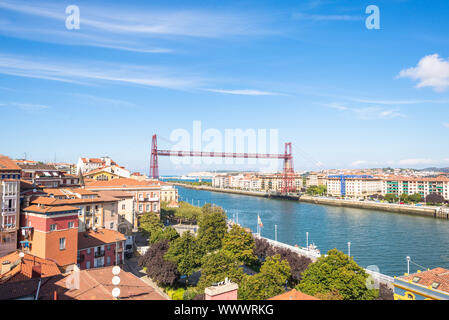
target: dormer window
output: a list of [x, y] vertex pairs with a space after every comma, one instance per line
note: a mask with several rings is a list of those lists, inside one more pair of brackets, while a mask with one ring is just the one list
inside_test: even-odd
[[441, 284], [437, 282], [433, 282], [431, 286], [433, 289], [437, 289], [440, 285]]
[[413, 278], [413, 282], [418, 283], [421, 279], [421, 278], [416, 276]]

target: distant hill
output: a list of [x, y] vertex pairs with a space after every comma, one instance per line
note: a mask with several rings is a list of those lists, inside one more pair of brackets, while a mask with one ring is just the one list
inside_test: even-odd
[[428, 168], [421, 169], [418, 171], [435, 171], [449, 173], [449, 167], [441, 168], [432, 167]]

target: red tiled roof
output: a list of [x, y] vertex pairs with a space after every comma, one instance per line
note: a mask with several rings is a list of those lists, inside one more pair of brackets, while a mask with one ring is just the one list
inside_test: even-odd
[[72, 206], [48, 206], [42, 205], [40, 206], [36, 205], [32, 205], [23, 209], [24, 212], [28, 212], [47, 213], [61, 212], [79, 210], [79, 208]]
[[19, 252], [17, 251], [0, 258], [0, 264], [8, 260], [12, 265], [16, 264], [10, 271], [0, 276], [0, 283], [9, 282], [21, 281], [22, 280], [31, 279], [33, 274], [33, 267], [40, 267], [40, 277], [48, 277], [61, 274], [61, 273], [56, 263], [50, 260], [41, 258], [25, 253], [24, 252], [24, 257], [20, 260]]
[[303, 293], [295, 289], [292, 289], [292, 290], [268, 299], [269, 300], [321, 300], [317, 298]]
[[98, 229], [96, 232], [92, 230], [87, 231], [78, 233], [78, 250], [83, 249], [100, 246], [102, 245], [114, 243], [118, 241], [125, 241], [126, 239], [124, 235], [117, 231], [108, 229]]
[[[433, 283], [439, 283], [438, 287], [434, 288], [434, 289], [442, 291], [449, 292], [449, 270], [439, 267], [434, 269], [413, 274], [406, 276], [401, 277], [401, 278], [427, 287], [432, 286]], [[412, 281], [415, 277], [418, 281]]]
[[0, 171], [20, 170], [22, 169], [12, 160], [8, 157], [3, 155], [0, 155]]
[[30, 201], [34, 204], [40, 204], [57, 206], [64, 205], [88, 204], [94, 203], [109, 202], [117, 201], [117, 199], [113, 197], [106, 196], [102, 196], [102, 197], [87, 199], [58, 199], [46, 197], [39, 197], [34, 200]]
[[155, 180], [141, 181], [130, 178], [118, 178], [107, 181], [99, 181], [91, 179], [86, 179], [85, 184], [86, 188], [93, 188], [97, 187], [106, 188], [119, 188], [124, 187], [122, 188], [131, 187], [159, 187], [161, 182]]

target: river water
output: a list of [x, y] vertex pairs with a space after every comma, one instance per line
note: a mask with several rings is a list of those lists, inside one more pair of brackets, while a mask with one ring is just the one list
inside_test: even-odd
[[[314, 243], [323, 254], [334, 247], [348, 253], [348, 242], [351, 242], [350, 249], [350, 254], [360, 266], [366, 267], [374, 265], [379, 268], [379, 272], [391, 276], [400, 276], [407, 272], [406, 256], [411, 256], [410, 272], [415, 272], [419, 269], [439, 267], [449, 268], [449, 221], [440, 219], [372, 210], [319, 205], [286, 200], [278, 200], [249, 196], [196, 190], [178, 187], [180, 200], [196, 204], [213, 203], [225, 209], [229, 219], [237, 219], [242, 226], [251, 228], [254, 233], [257, 229], [257, 215], [260, 215], [263, 225], [261, 229], [261, 235], [271, 239], [275, 239], [275, 225], [277, 225], [277, 241], [292, 245], [306, 246], [306, 232], [309, 232], [309, 243]], [[423, 267], [418, 267], [415, 263]]]

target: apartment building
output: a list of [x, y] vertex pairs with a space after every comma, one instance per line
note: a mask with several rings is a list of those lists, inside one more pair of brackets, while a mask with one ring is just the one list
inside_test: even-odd
[[78, 231], [78, 216], [80, 209], [74, 206], [66, 205], [55, 206], [39, 203], [24, 208], [21, 215], [20, 249], [24, 252], [43, 259], [50, 259], [67, 271], [71, 270], [77, 261]]
[[226, 189], [231, 187], [231, 182], [232, 176], [224, 175], [217, 175], [212, 178], [212, 186], [217, 188]]
[[105, 157], [95, 158], [86, 158], [80, 157], [77, 163], [76, 168], [76, 174], [82, 173], [83, 174], [90, 171], [98, 169], [103, 167], [116, 166], [117, 166], [117, 163], [113, 161], [110, 157], [106, 156]]
[[114, 165], [113, 166], [109, 166], [103, 167], [89, 171], [83, 174], [84, 178], [89, 179], [94, 179], [100, 181], [107, 181], [116, 178], [130, 178], [131, 174], [129, 170], [125, 169], [125, 168]]
[[178, 194], [178, 190], [172, 185], [170, 185], [164, 182], [160, 182], [161, 187], [160, 194], [160, 201], [163, 202], [169, 202], [169, 203], [173, 201], [178, 202], [178, 198], [179, 198]]
[[125, 234], [129, 234], [137, 228], [137, 220], [134, 199], [134, 194], [130, 192], [109, 190], [110, 191], [97, 191], [96, 193], [101, 196], [107, 196], [115, 198], [118, 202], [118, 224], [117, 229], [120, 233]]
[[113, 230], [117, 230], [119, 218], [118, 211], [118, 201], [116, 198], [107, 196], [98, 196], [94, 198], [75, 198], [59, 199], [48, 197], [38, 197], [30, 202], [34, 205], [55, 206], [72, 206], [79, 209], [78, 218], [78, 228], [81, 233], [89, 229], [96, 228], [104, 228]]
[[21, 168], [22, 172], [22, 179], [31, 183], [37, 186], [44, 186], [50, 188], [58, 188], [64, 186], [70, 186], [68, 187], [79, 186], [80, 181], [78, 177], [68, 173], [61, 171], [52, 165], [35, 162], [29, 162], [17, 161], [17, 165]]
[[378, 194], [378, 195], [382, 194], [382, 180], [381, 178], [368, 175], [331, 175], [327, 177], [327, 194], [331, 196], [345, 196], [359, 198], [364, 198], [373, 195]]
[[306, 178], [306, 188], [308, 188], [312, 186], [318, 186], [322, 185], [327, 186], [327, 177], [325, 174], [315, 173], [310, 173]]
[[0, 237], [0, 257], [10, 253], [17, 249], [17, 234], [19, 226], [20, 214], [20, 190], [21, 168], [16, 163], [6, 156], [0, 155]]
[[[276, 174], [258, 175], [261, 180], [261, 190], [263, 191], [270, 192], [268, 191], [275, 192], [281, 192], [282, 190], [283, 185], [284, 181], [284, 177], [282, 173], [278, 173]], [[293, 183], [295, 186], [296, 190], [300, 190], [303, 186], [303, 179], [301, 175], [297, 174], [296, 173], [293, 177]]]
[[81, 270], [85, 269], [98, 268], [123, 264], [124, 260], [124, 247], [126, 239], [124, 235], [114, 230], [102, 229], [95, 230], [91, 230], [84, 232], [78, 234], [78, 241], [77, 264]]
[[160, 213], [160, 203], [161, 185], [159, 181], [155, 180], [151, 180], [141, 181], [129, 178], [119, 178], [106, 181], [100, 181], [89, 179], [85, 179], [85, 188], [94, 191], [123, 191], [132, 193], [134, 195], [135, 209], [137, 214], [142, 214], [146, 212]]
[[449, 200], [449, 178], [444, 176], [434, 177], [414, 177], [394, 176], [390, 176], [383, 179], [382, 188], [382, 194], [394, 194], [399, 195], [404, 194], [411, 195], [417, 193], [424, 197], [432, 193], [437, 193], [444, 197], [444, 199]]

